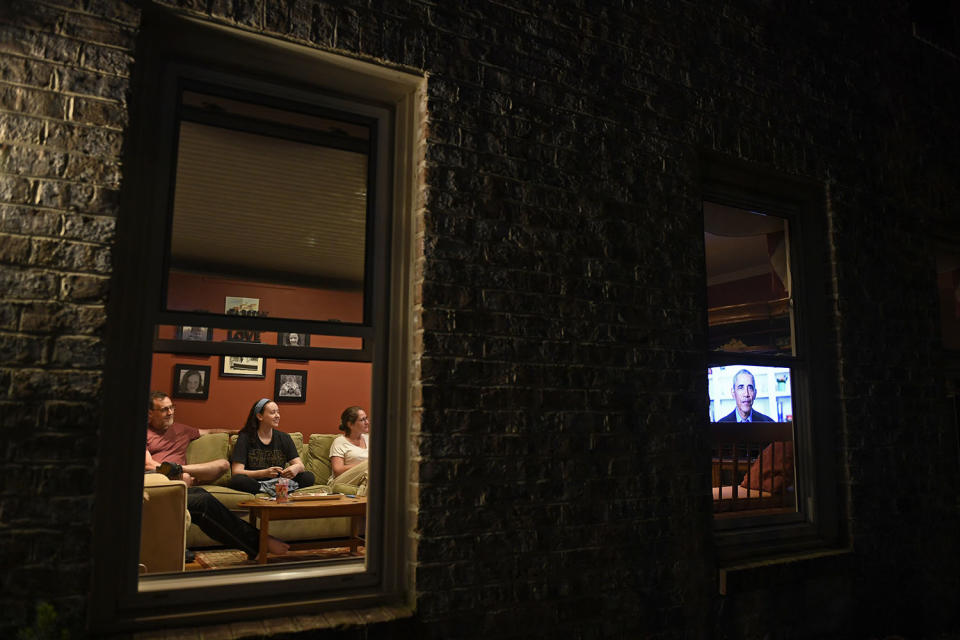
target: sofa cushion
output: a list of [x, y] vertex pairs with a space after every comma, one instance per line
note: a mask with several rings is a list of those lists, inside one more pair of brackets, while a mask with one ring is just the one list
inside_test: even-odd
[[308, 443], [308, 454], [309, 461], [305, 461], [308, 470], [313, 472], [318, 483], [325, 484], [331, 475], [331, 469], [329, 455], [330, 447], [339, 434], [321, 434], [315, 433], [310, 436]]
[[[187, 446], [186, 459], [187, 464], [195, 464], [218, 459], [228, 459], [232, 448], [228, 433], [205, 434], [194, 440]], [[215, 481], [212, 485], [226, 486], [231, 476], [230, 468]]]
[[793, 486], [794, 476], [793, 442], [774, 442], [767, 446], [753, 463], [739, 485], [746, 489], [768, 492], [772, 494], [781, 494]]
[[298, 457], [302, 460], [304, 456], [305, 452], [302, 432], [291, 432], [289, 434], [295, 445], [298, 453]]

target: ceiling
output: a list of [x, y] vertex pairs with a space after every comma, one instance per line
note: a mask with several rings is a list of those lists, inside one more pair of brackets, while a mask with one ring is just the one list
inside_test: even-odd
[[773, 267], [768, 246], [767, 234], [785, 230], [786, 224], [784, 219], [708, 202], [704, 202], [705, 243], [707, 268], [707, 284], [712, 285], [735, 281], [754, 276], [770, 273]]

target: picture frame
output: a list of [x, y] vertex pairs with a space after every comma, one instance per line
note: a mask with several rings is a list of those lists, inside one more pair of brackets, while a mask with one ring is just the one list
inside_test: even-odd
[[307, 384], [307, 370], [277, 369], [275, 372], [275, 385], [274, 400], [279, 403], [284, 402], [306, 402]]
[[211, 366], [188, 364], [175, 364], [173, 371], [172, 398], [178, 398], [206, 400], [209, 396]]
[[213, 330], [208, 327], [186, 326], [178, 326], [176, 332], [176, 339], [184, 341], [212, 341], [213, 337]]
[[235, 356], [220, 356], [220, 376], [229, 377], [265, 378], [265, 357]]
[[255, 316], [259, 315], [259, 298], [250, 298], [238, 296], [225, 296], [225, 314], [230, 315], [238, 315]]
[[[284, 347], [296, 348], [309, 346], [310, 340], [310, 333], [277, 332], [277, 344]], [[278, 358], [278, 361], [297, 363], [306, 363], [308, 360], [295, 358]]]
[[281, 346], [294, 347], [302, 347], [309, 346], [310, 338], [310, 333], [278, 332], [278, 340], [277, 344]]

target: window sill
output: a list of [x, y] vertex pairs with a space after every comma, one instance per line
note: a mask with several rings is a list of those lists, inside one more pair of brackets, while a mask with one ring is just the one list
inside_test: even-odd
[[793, 564], [813, 562], [824, 559], [832, 559], [853, 553], [852, 546], [834, 549], [828, 549], [770, 557], [752, 561], [721, 567], [718, 571], [718, 586], [720, 595], [728, 595], [732, 592], [741, 592], [750, 588], [744, 585], [756, 585], [765, 581], [769, 576], [761, 578], [758, 574], [762, 572], [782, 570]]
[[412, 618], [414, 610], [405, 606], [384, 606], [359, 609], [347, 609], [307, 615], [295, 615], [252, 621], [218, 624], [200, 627], [193, 626], [135, 633], [133, 637], [137, 640], [173, 640], [196, 635], [200, 631], [204, 637], [213, 637], [226, 640], [239, 640], [245, 638], [257, 638], [327, 629], [344, 629], [396, 622], [401, 623]]

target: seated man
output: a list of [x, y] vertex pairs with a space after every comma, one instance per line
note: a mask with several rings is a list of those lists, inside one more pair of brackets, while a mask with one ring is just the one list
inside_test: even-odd
[[195, 483], [199, 484], [212, 483], [230, 468], [227, 459], [218, 459], [196, 464], [186, 464], [186, 450], [189, 443], [203, 435], [213, 433], [222, 433], [235, 434], [238, 430], [224, 429], [199, 429], [183, 424], [174, 422], [174, 404], [167, 394], [161, 391], [153, 391], [150, 395], [148, 410], [147, 450], [157, 463], [167, 463], [162, 470], [156, 469], [174, 479], [182, 479], [190, 486]]
[[[239, 518], [218, 500], [204, 489], [197, 487], [187, 487], [187, 510], [190, 514], [192, 522], [211, 538], [229, 547], [244, 550], [250, 559], [255, 559], [259, 549], [259, 531], [249, 523]], [[268, 541], [268, 552], [280, 555], [287, 553], [290, 545], [270, 535]], [[158, 466], [148, 450], [145, 459], [145, 473], [153, 473]], [[192, 553], [188, 551], [188, 559], [192, 557]]]

